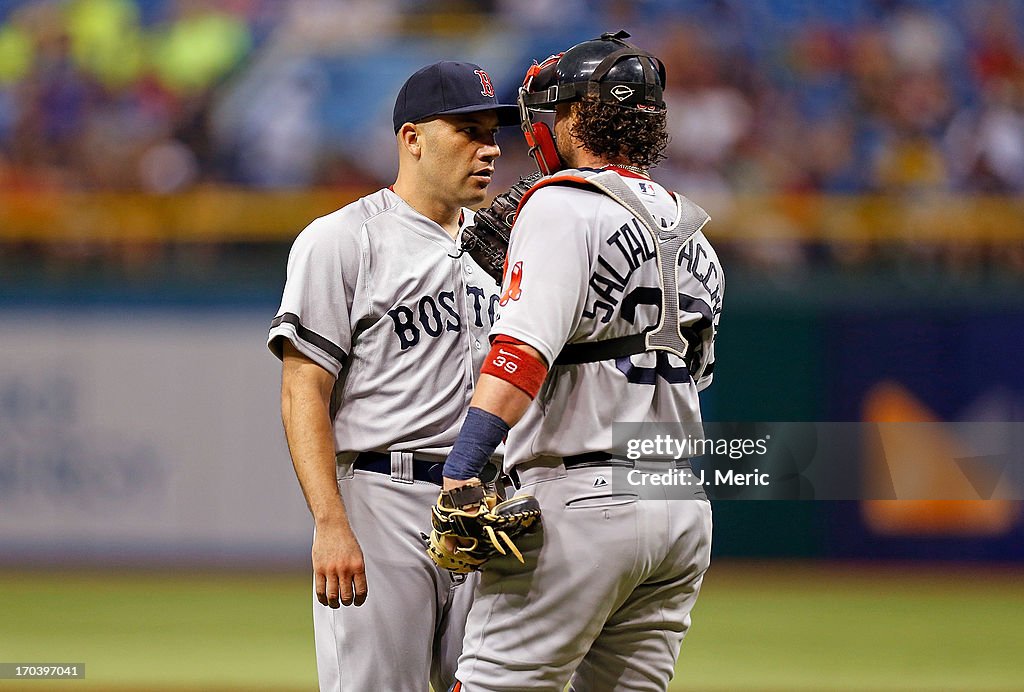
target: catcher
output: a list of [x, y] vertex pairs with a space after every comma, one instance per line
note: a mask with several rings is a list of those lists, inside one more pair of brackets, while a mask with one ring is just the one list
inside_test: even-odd
[[[457, 505], [461, 487], [475, 488], [490, 453], [505, 439], [504, 469], [514, 477], [519, 497], [544, 509], [543, 544], [523, 563], [505, 557], [476, 586], [453, 690], [540, 690], [666, 691], [710, 560], [712, 516], [703, 487], [675, 488], [646, 482], [659, 470], [689, 468], [688, 459], [671, 460], [655, 467], [627, 456], [612, 434], [615, 421], [682, 425], [702, 421], [698, 393], [711, 383], [724, 284], [722, 265], [703, 229], [710, 218], [697, 204], [660, 186], [649, 174], [667, 146], [664, 63], [626, 40], [628, 33], [604, 33], [530, 67], [519, 92], [521, 126], [540, 171], [546, 174], [519, 202], [507, 257], [500, 316], [489, 334], [493, 341], [457, 439], [444, 464], [444, 487]], [[502, 516], [497, 504], [492, 512], [476, 510], [487, 545], [508, 548], [492, 515]], [[534, 118], [535, 113], [553, 113], [553, 126]]]

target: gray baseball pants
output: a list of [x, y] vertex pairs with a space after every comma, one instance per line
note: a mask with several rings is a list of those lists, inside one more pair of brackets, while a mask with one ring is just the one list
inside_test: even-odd
[[534, 494], [542, 507], [543, 530], [521, 539], [525, 564], [508, 557], [491, 561], [482, 573], [466, 627], [467, 634], [457, 674], [465, 692], [544, 690], [561, 692], [568, 682], [574, 692], [664, 691], [670, 681], [710, 557], [712, 522], [710, 503], [705, 499], [668, 499], [668, 495], [641, 500], [634, 494], [613, 492], [609, 467], [566, 468], [560, 464], [521, 469], [519, 494]]
[[430, 483], [394, 478], [383, 474], [351, 469], [350, 464], [339, 465], [339, 486], [350, 522], [364, 554], [368, 594], [364, 605], [330, 609], [313, 598], [313, 619], [320, 690], [335, 692], [355, 692], [385, 690], [392, 692], [426, 692], [428, 679], [436, 690], [446, 691], [452, 683], [464, 633], [465, 620], [472, 598], [476, 574], [463, 582], [436, 566], [427, 556], [421, 532], [429, 530], [431, 506], [436, 502], [440, 487]]

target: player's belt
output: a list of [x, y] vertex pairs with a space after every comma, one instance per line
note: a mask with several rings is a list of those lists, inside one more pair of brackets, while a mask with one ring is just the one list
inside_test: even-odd
[[[391, 453], [368, 451], [359, 453], [353, 463], [354, 469], [389, 475], [393, 473], [391, 457]], [[431, 483], [437, 485], [443, 485], [443, 474], [444, 462], [414, 457], [412, 464], [412, 479]], [[480, 472], [480, 478], [485, 483], [494, 481], [499, 471], [498, 465], [488, 462]]]
[[[551, 479], [563, 477], [557, 475], [560, 469], [566, 469], [596, 467], [604, 467], [641, 468], [646, 462], [631, 460], [605, 452], [590, 452], [582, 454], [559, 457], [549, 456], [539, 457], [514, 468], [510, 471], [509, 476], [517, 488], [522, 488], [522, 474], [529, 472], [534, 474], [534, 479]], [[690, 459], [679, 460], [665, 460], [673, 462], [675, 468], [690, 467]], [[540, 475], [535, 474], [538, 470]]]
[[582, 454], [563, 457], [563, 464], [566, 468], [596, 466], [611, 466], [609, 465], [633, 466], [633, 462], [628, 460], [616, 459], [609, 453], [605, 452], [591, 452]]
[[[367, 452], [360, 452], [353, 463], [355, 469], [388, 475], [392, 473], [391, 453], [369, 451]], [[414, 457], [412, 467], [412, 474], [413, 480], [428, 482], [440, 486], [443, 479], [443, 463]]]
[[[564, 468], [573, 468], [597, 466], [619, 466], [629, 468], [637, 468], [639, 462], [614, 456], [606, 452], [593, 452], [577, 455], [562, 457]], [[664, 460], [673, 463], [675, 468], [687, 468], [691, 467], [689, 459], [679, 459], [677, 460]]]
[[[574, 468], [618, 466], [631, 468], [635, 467], [635, 462], [626, 459], [616, 458], [611, 454], [606, 452], [590, 452], [577, 455], [572, 455], [564, 457], [548, 457], [547, 460], [560, 461], [565, 469]], [[518, 487], [519, 481], [519, 474], [516, 468], [509, 474]]]

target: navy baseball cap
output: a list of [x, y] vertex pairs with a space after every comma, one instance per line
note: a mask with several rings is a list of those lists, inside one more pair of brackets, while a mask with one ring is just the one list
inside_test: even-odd
[[407, 80], [399, 92], [395, 105], [393, 119], [396, 134], [406, 122], [416, 123], [435, 116], [475, 112], [485, 110], [496, 110], [500, 126], [519, 125], [519, 106], [498, 103], [490, 76], [478, 65], [466, 62], [440, 61], [420, 69]]

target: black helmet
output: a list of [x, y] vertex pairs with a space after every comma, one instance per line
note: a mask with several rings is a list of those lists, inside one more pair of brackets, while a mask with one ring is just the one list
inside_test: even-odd
[[522, 95], [523, 105], [531, 110], [552, 111], [558, 103], [569, 102], [589, 97], [611, 104], [650, 113], [664, 112], [665, 106], [662, 95], [665, 79], [665, 67], [661, 60], [646, 52], [621, 40], [630, 36], [626, 31], [606, 33], [597, 38], [577, 44], [562, 54], [553, 56], [531, 69], [525, 81]]

